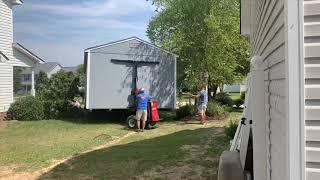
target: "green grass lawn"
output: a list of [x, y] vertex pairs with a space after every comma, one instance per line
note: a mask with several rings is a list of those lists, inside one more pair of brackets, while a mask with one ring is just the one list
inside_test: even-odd
[[229, 93], [229, 95], [233, 101], [234, 100], [240, 99], [240, 95], [241, 97], [240, 93]]
[[82, 152], [91, 148], [107, 142], [117, 137], [122, 136], [129, 132], [125, 130], [123, 125], [115, 124], [79, 124], [57, 120], [44, 120], [44, 121], [16, 122], [8, 121], [5, 128], [0, 129], [0, 164], [7, 166], [14, 166], [23, 170], [28, 169], [28, 170], [38, 168], [49, 164], [54, 160], [56, 160]]
[[[230, 117], [224, 120], [217, 120], [211, 121], [204, 126], [200, 125], [198, 121], [193, 121], [187, 124], [183, 122], [175, 121], [169, 121], [160, 123], [159, 128], [152, 130], [148, 130], [143, 133], [133, 133], [120, 124], [79, 124], [63, 121], [54, 120], [31, 122], [7, 122], [7, 126], [0, 129], [0, 166], [14, 167], [18, 167], [17, 173], [22, 172], [33, 172], [48, 166], [55, 160], [60, 160], [70, 156], [71, 158], [38, 177], [40, 179], [122, 179], [126, 176], [126, 179], [179, 179], [183, 178], [196, 179], [215, 179], [219, 157], [222, 151], [228, 149], [229, 143], [223, 132], [223, 128], [230, 120], [238, 120], [242, 112], [232, 112]], [[110, 147], [103, 148], [85, 153], [81, 153], [111, 141], [111, 140], [129, 133], [133, 134]]]

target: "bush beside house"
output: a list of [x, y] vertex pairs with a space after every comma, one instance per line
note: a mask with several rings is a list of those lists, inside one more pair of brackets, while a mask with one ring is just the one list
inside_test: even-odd
[[83, 98], [83, 93], [78, 89], [81, 85], [81, 77], [78, 73], [59, 71], [50, 78], [39, 81], [36, 85], [36, 97], [31, 96], [17, 99], [17, 101], [12, 104], [9, 110], [7, 119], [12, 120], [36, 120], [58, 118], [78, 118], [84, 116], [84, 111], [79, 105], [76, 101]]
[[215, 101], [219, 102], [220, 104], [225, 105], [229, 107], [231, 107], [235, 104], [234, 103], [232, 99], [229, 95], [230, 94], [228, 94], [224, 92], [220, 93], [218, 93], [215, 98]]
[[37, 98], [36, 98], [32, 96], [26, 96], [28, 97], [23, 97], [18, 99], [12, 104], [7, 113], [7, 119], [12, 120], [28, 121], [37, 120], [41, 120], [45, 118], [44, 109], [43, 103]]

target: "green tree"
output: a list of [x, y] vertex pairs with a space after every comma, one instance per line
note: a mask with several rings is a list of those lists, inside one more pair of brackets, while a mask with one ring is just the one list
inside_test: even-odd
[[37, 86], [37, 97], [43, 101], [45, 105], [46, 115], [51, 118], [53, 117], [60, 116], [64, 113], [69, 112], [70, 108], [74, 102], [76, 96], [79, 96], [79, 79], [71, 72], [60, 71], [55, 74], [47, 81], [40, 82]]
[[46, 73], [42, 71], [41, 70], [37, 76], [36, 80], [36, 84], [37, 84], [48, 81], [48, 77]]
[[242, 79], [244, 75], [248, 72], [249, 67], [248, 56], [248, 41], [240, 35], [239, 28], [240, 21], [239, 18], [239, 1], [235, 0], [203, 0], [199, 1], [189, 0], [154, 0], [153, 2], [159, 11], [156, 15], [150, 22], [147, 30], [147, 34], [151, 41], [175, 53], [179, 56], [178, 61], [178, 84], [180, 89], [189, 90], [195, 89], [198, 84], [202, 84], [204, 80], [203, 76], [205, 72], [209, 72], [209, 86], [215, 92], [216, 88], [224, 84], [230, 84]]

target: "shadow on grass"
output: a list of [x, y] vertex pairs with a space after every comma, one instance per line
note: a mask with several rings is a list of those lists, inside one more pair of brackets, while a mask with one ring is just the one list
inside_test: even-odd
[[[198, 173], [201, 178], [208, 179], [216, 179], [215, 175], [218, 164], [218, 159], [220, 155], [228, 146], [228, 142], [226, 138], [223, 134], [222, 128], [205, 128], [207, 129], [186, 130], [163, 136], [129, 143], [98, 150], [75, 157], [57, 166], [48, 172], [39, 177], [40, 180], [49, 179], [134, 179], [138, 176], [157, 168], [156, 170], [158, 178], [169, 178], [166, 174], [161, 174], [161, 172], [171, 168], [175, 168], [188, 165], [192, 169], [196, 166], [202, 166]], [[185, 146], [190, 145], [198, 147], [201, 153], [194, 153], [186, 151]], [[182, 178], [191, 172], [173, 172], [180, 173]], [[136, 136], [144, 136], [144, 134], [136, 134]], [[147, 179], [156, 177], [144, 177]], [[130, 138], [126, 140], [130, 141]]]
[[[106, 110], [96, 110], [94, 111], [87, 111], [82, 117], [76, 118], [65, 118], [61, 120], [65, 121], [80, 124], [104, 124], [109, 123], [120, 124], [125, 126], [126, 124], [126, 119], [131, 115], [135, 115], [135, 111], [131, 110], [114, 110], [110, 111]], [[163, 122], [164, 121], [174, 121], [176, 116], [175, 115], [175, 111], [161, 110], [160, 109], [159, 114], [159, 115]]]

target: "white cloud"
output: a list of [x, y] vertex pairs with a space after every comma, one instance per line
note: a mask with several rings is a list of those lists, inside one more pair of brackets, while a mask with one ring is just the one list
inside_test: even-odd
[[66, 16], [75, 16], [92, 17], [96, 17], [110, 15], [128, 15], [132, 13], [138, 12], [149, 11], [153, 11], [153, 8], [151, 4], [145, 0], [100, 0], [98, 1], [80, 2], [72, 4], [53, 4], [35, 3], [30, 6], [30, 10], [36, 11], [40, 11], [49, 13], [54, 14]]

